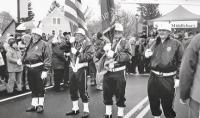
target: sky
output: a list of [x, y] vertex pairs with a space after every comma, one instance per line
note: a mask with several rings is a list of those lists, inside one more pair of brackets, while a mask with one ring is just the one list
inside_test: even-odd
[[[48, 11], [53, 0], [31, 0], [32, 2], [32, 7], [35, 14], [35, 20], [40, 20], [44, 18], [48, 12]], [[95, 20], [99, 18], [100, 18], [101, 13], [100, 9], [99, 0], [82, 0], [85, 9], [87, 5], [91, 11], [91, 20]], [[17, 0], [1, 0], [0, 3], [0, 13], [1, 11], [5, 11], [9, 12], [16, 20], [17, 14]], [[121, 4], [121, 8], [125, 10], [126, 11], [134, 13], [134, 14], [137, 13], [137, 5], [133, 4]], [[179, 5], [160, 5], [159, 9], [160, 11], [163, 15], [171, 11], [177, 7]], [[189, 5], [183, 5], [185, 8], [194, 13], [200, 15], [200, 6], [196, 5], [195, 6]], [[66, 0], [56, 0], [62, 5], [64, 5], [64, 1]], [[122, 0], [115, 0], [116, 3], [119, 4], [119, 2]]]

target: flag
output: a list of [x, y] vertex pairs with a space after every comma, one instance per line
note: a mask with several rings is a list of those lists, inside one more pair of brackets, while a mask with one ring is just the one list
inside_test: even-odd
[[112, 41], [114, 34], [114, 19], [115, 21], [114, 17], [115, 19], [114, 14], [115, 16], [114, 12], [115, 14], [114, 9], [114, 0], [100, 0], [101, 4], [101, 10], [102, 26], [102, 31], [105, 36], [109, 38], [111, 42], [112, 42]]
[[81, 0], [65, 0], [65, 7], [64, 5], [65, 15], [68, 19], [69, 18], [70, 21], [75, 24], [79, 27], [84, 28], [86, 30], [87, 30], [87, 26], [86, 24], [84, 15], [82, 11], [83, 11], [82, 8], [82, 4]]

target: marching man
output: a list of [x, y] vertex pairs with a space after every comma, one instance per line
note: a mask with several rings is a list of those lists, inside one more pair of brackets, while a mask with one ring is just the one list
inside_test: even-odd
[[83, 113], [82, 118], [87, 118], [89, 115], [89, 97], [87, 91], [87, 84], [86, 71], [88, 67], [88, 61], [89, 61], [94, 58], [93, 57], [94, 52], [90, 42], [86, 37], [85, 35], [85, 31], [81, 28], [78, 28], [78, 29], [75, 34], [75, 42], [71, 41], [70, 42], [72, 43], [71, 52], [72, 53], [71, 58], [71, 62], [70, 66], [72, 67], [74, 73], [73, 74], [71, 78], [70, 85], [70, 93], [73, 106], [71, 111], [65, 114], [68, 116], [69, 115], [76, 115], [79, 113], [78, 98], [79, 98], [78, 91], [82, 100], [84, 109], [83, 108]]
[[26, 51], [23, 58], [23, 62], [25, 66], [27, 69], [27, 76], [30, 89], [32, 93], [32, 100], [31, 107], [26, 110], [26, 112], [32, 112], [37, 111], [35, 112], [42, 113], [44, 110], [44, 101], [45, 91], [44, 84], [44, 80], [47, 76], [47, 73], [50, 68], [51, 64], [51, 55], [49, 46], [42, 40], [42, 30], [38, 28], [36, 28], [32, 30], [31, 40], [29, 44], [26, 49]]
[[118, 107], [118, 118], [122, 118], [124, 115], [125, 100], [125, 90], [126, 86], [125, 71], [127, 62], [129, 62], [131, 57], [130, 48], [130, 47], [127, 41], [122, 37], [123, 35], [123, 27], [121, 24], [117, 23], [116, 22], [115, 27], [114, 38], [112, 43], [113, 44], [109, 43], [104, 46], [105, 54], [105, 56], [101, 58], [105, 58], [104, 68], [108, 71], [107, 72], [104, 76], [103, 83], [103, 93], [104, 103], [106, 106], [106, 112], [104, 118], [112, 118], [112, 110], [113, 100], [112, 98], [115, 94], [116, 98], [116, 103]]
[[155, 117], [153, 118], [160, 118], [160, 117], [162, 113], [160, 106], [162, 106], [163, 111], [166, 118], [175, 118], [176, 114], [173, 108], [173, 103], [175, 95], [175, 88], [178, 86], [179, 80], [176, 78], [179, 71], [180, 66], [183, 53], [183, 45], [177, 40], [170, 37], [171, 27], [170, 25], [163, 25], [162, 27], [158, 27], [158, 36], [155, 41], [154, 41], [150, 47], [150, 48], [145, 51], [145, 56], [146, 58], [150, 58], [150, 66], [151, 68], [150, 77], [148, 81], [148, 96], [150, 104], [150, 108], [153, 116]]

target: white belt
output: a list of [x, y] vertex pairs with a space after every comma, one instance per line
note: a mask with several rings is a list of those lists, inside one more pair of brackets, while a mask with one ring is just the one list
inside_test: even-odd
[[127, 69], [126, 68], [126, 66], [122, 66], [122, 67], [115, 68], [108, 70], [111, 72], [115, 72], [123, 70]]
[[167, 73], [163, 73], [158, 71], [150, 70], [157, 75], [162, 76], [172, 76], [176, 74], [176, 71]]
[[39, 63], [33, 64], [26, 64], [26, 66], [31, 68], [38, 67], [44, 64], [45, 63], [40, 62]]

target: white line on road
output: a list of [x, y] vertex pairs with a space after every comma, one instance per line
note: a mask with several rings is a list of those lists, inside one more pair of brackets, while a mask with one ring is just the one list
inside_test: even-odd
[[135, 117], [138, 118], [143, 118], [147, 113], [150, 109], [150, 105], [148, 105]]
[[[10, 97], [0, 100], [0, 103], [3, 102], [17, 98], [27, 95], [31, 94], [31, 92], [28, 92], [18, 95]], [[46, 87], [45, 89], [49, 89], [54, 87], [52, 86], [48, 86], [50, 87]]]
[[135, 107], [131, 109], [132, 110], [128, 112], [124, 117], [125, 118], [130, 118], [140, 107], [148, 101], [148, 97], [145, 97], [143, 100], [138, 103]]

